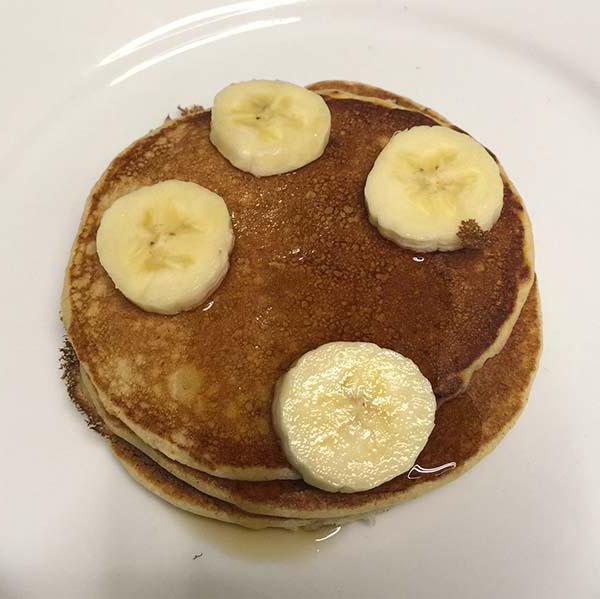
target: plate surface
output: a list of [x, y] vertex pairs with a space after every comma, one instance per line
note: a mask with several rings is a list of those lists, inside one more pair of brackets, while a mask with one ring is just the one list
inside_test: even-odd
[[[554, 3], [505, 1], [501, 3], [422, 1], [341, 2], [289, 0], [251, 0], [234, 3], [152, 1], [85, 3], [64, 1], [13, 4], [4, 8], [0, 41], [3, 78], [0, 112], [3, 133], [0, 142], [0, 259], [2, 287], [0, 358], [0, 447], [3, 481], [0, 497], [0, 597], [49, 597], [392, 597], [600, 597], [600, 478], [598, 474], [600, 407], [595, 376], [600, 366], [598, 251], [598, 140], [600, 136], [600, 77], [598, 73], [600, 4], [589, 2]], [[289, 79], [302, 84], [328, 78], [354, 79], [382, 86], [436, 109], [495, 150], [526, 201], [533, 224], [544, 319], [545, 349], [528, 408], [503, 443], [474, 470], [442, 489], [378, 517], [374, 527], [361, 523], [320, 534], [252, 533], [201, 520], [176, 511], [133, 483], [112, 457], [105, 443], [87, 429], [67, 400], [56, 364], [63, 331], [57, 313], [63, 271], [87, 192], [113, 155], [182, 105], [210, 105], [213, 95], [228, 82], [256, 77]]]

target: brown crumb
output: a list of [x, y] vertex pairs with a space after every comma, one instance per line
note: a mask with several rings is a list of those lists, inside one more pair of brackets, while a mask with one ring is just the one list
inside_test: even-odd
[[79, 362], [72, 345], [65, 336], [63, 346], [59, 351], [59, 364], [61, 371], [61, 378], [65, 383], [69, 395], [71, 398], [74, 393], [77, 382], [77, 370]]
[[77, 409], [84, 417], [88, 427], [103, 436], [107, 436], [104, 424], [100, 418], [92, 407], [81, 393], [78, 383], [79, 377], [79, 361], [72, 345], [65, 336], [63, 345], [59, 351], [59, 365], [61, 372], [61, 378], [65, 383], [69, 397]]
[[192, 105], [188, 107], [183, 107], [178, 105], [178, 110], [181, 116], [183, 117], [194, 114], [205, 112], [205, 110], [202, 106], [198, 105]]
[[488, 233], [482, 230], [477, 222], [473, 219], [472, 219], [462, 221], [457, 235], [463, 244], [463, 247], [470, 249], [481, 249], [488, 243]]

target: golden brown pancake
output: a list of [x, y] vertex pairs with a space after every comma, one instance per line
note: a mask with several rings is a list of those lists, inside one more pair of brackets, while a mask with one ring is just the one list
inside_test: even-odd
[[[488, 361], [474, 376], [471, 384], [465, 393], [441, 406], [436, 417], [436, 427], [417, 463], [420, 467], [373, 490], [355, 494], [329, 493], [312, 487], [301, 481], [244, 482], [215, 478], [171, 460], [143, 443], [116, 419], [102, 413], [110, 430], [142, 449], [138, 452], [128, 443], [112, 444], [117, 456], [137, 481], [172, 504], [195, 513], [252, 527], [267, 526], [299, 527], [298, 518], [313, 519], [306, 526], [312, 527], [320, 523], [313, 520], [319, 518], [339, 523], [384, 509], [398, 502], [415, 497], [454, 479], [475, 464], [495, 447], [516, 420], [527, 400], [529, 387], [535, 371], [541, 347], [541, 322], [537, 290], [535, 286], [506, 345], [500, 354]], [[290, 521], [250, 520], [248, 512], [273, 515]], [[225, 515], [214, 507], [224, 509], [223, 502], [233, 503], [243, 513], [228, 511]], [[433, 469], [453, 461], [455, 466], [428, 473], [425, 469]], [[223, 500], [216, 503], [207, 494]], [[82, 395], [84, 403], [91, 399], [86, 395]]]
[[[210, 112], [190, 111], [134, 143], [112, 162], [91, 193], [73, 249], [63, 296], [63, 316], [68, 335], [107, 412], [121, 420], [142, 441], [182, 464], [225, 478], [264, 480], [297, 477], [287, 464], [271, 424], [271, 397], [275, 382], [303, 352], [333, 340], [368, 340], [412, 358], [431, 381], [439, 399], [452, 397], [465, 388], [474, 371], [502, 348], [518, 316], [534, 277], [529, 225], [522, 201], [506, 177], [503, 211], [484, 248], [418, 255], [386, 240], [367, 222], [362, 186], [379, 151], [395, 131], [418, 125], [447, 124], [441, 117], [393, 94], [351, 85], [344, 88], [372, 96], [386, 94], [394, 101], [367, 99], [336, 91], [323, 92], [332, 114], [331, 142], [321, 158], [293, 173], [258, 179], [231, 166], [208, 141]], [[231, 211], [236, 242], [227, 277], [205, 306], [173, 316], [145, 313], [118, 292], [98, 261], [94, 240], [102, 214], [115, 199], [136, 188], [170, 178], [194, 181], [222, 195]]]

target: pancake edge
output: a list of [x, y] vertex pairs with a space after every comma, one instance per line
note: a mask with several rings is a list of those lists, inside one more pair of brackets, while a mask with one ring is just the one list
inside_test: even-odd
[[[305, 530], [317, 530], [324, 527], [339, 526], [358, 520], [372, 517], [374, 514], [358, 514], [354, 516], [321, 519], [314, 517], [305, 519], [271, 516], [246, 512], [234, 505], [205, 494], [179, 479], [153, 462], [149, 464], [136, 454], [141, 454], [137, 448], [118, 438], [110, 441], [112, 453], [132, 479], [148, 491], [174, 507], [198, 516], [255, 530], [270, 528], [284, 529], [292, 531]], [[163, 470], [157, 478], [157, 469]]]

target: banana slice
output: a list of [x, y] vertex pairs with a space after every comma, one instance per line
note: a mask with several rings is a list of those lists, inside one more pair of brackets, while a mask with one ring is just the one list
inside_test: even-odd
[[503, 184], [498, 166], [486, 149], [469, 136], [446, 127], [438, 126], [418, 126], [395, 134], [378, 156], [366, 181], [365, 197], [370, 220], [383, 236], [404, 247], [421, 252], [457, 250], [463, 246], [458, 234], [463, 221], [475, 221], [482, 231], [489, 231], [500, 216], [503, 203]]
[[154, 185], [140, 188], [117, 199], [104, 213], [96, 237], [97, 250], [100, 262], [118, 289], [131, 301], [144, 310], [164, 314], [173, 314], [196, 307], [219, 286], [229, 267], [229, 257], [234, 241], [230, 217], [226, 204], [220, 196], [194, 183], [175, 180], [167, 180]]
[[373, 488], [409, 470], [425, 445], [434, 425], [436, 402], [430, 383], [411, 360], [393, 351], [365, 342], [331, 342], [303, 355], [278, 383], [273, 404], [273, 423], [287, 458], [307, 483], [327, 491], [356, 492]]
[[236, 167], [259, 177], [285, 173], [299, 168], [313, 161], [321, 156], [329, 140], [331, 117], [328, 106], [320, 95], [303, 87], [280, 81], [253, 80], [229, 85], [216, 95], [212, 109], [210, 139], [222, 155]]

